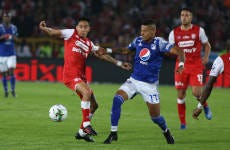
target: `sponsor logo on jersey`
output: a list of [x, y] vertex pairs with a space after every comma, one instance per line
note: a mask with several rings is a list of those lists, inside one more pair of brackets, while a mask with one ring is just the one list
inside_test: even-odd
[[85, 58], [86, 57], [89, 55], [87, 53], [83, 51], [79, 48], [74, 47], [73, 46], [72, 51], [75, 52], [82, 54]]
[[140, 51], [139, 56], [139, 57], [142, 61], [146, 61], [149, 60], [151, 54], [149, 49], [145, 48], [144, 48]]
[[186, 41], [182, 41], [178, 42], [178, 46], [181, 47], [187, 47], [194, 46], [194, 42], [195, 43], [193, 40], [190, 40]]
[[186, 36], [188, 35], [181, 37], [184, 39], [189, 39], [190, 37], [191, 36]]
[[193, 39], [197, 38], [196, 37], [196, 34], [192, 34], [191, 37]]
[[82, 49], [86, 52], [90, 51], [89, 50], [89, 47], [82, 42], [80, 41], [76, 41], [75, 44], [76, 46], [81, 48]]
[[180, 41], [181, 37], [182, 36], [177, 36], [177, 40], [178, 38]]
[[193, 48], [189, 49], [183, 49], [185, 53], [194, 53], [195, 52], [197, 48]]
[[181, 82], [175, 82], [175, 86], [182, 86], [185, 85]]

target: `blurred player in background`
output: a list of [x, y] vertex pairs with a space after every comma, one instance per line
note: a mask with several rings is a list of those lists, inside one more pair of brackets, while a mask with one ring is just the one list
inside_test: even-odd
[[85, 72], [86, 64], [86, 60], [89, 54], [93, 54], [98, 57], [105, 60], [115, 64], [127, 70], [131, 69], [131, 65], [128, 63], [123, 63], [120, 61], [118, 61], [108, 55], [105, 55], [105, 49], [99, 46], [94, 45], [92, 41], [87, 38], [88, 33], [90, 30], [90, 24], [89, 19], [83, 17], [79, 19], [75, 29], [65, 29], [61, 30], [52, 28], [46, 26], [46, 21], [41, 21], [39, 26], [41, 30], [50, 36], [62, 38], [64, 39], [64, 61], [63, 80], [65, 85], [69, 88], [74, 91], [79, 95], [81, 99], [82, 121], [80, 128], [75, 137], [77, 139], [83, 139], [89, 142], [95, 142], [91, 135], [97, 135], [97, 133], [92, 127], [90, 121], [94, 112], [95, 112], [98, 106], [93, 93], [89, 86], [86, 82]]
[[211, 93], [213, 86], [216, 80], [220, 74], [223, 74], [224, 81], [225, 87], [230, 87], [230, 42], [228, 43], [227, 44], [227, 53], [220, 56], [216, 58], [212, 66], [212, 69], [211, 69], [208, 82], [206, 84], [201, 96], [200, 101], [197, 106], [197, 107], [193, 112], [193, 118], [198, 119], [199, 114], [202, 112], [202, 108], [203, 106], [206, 102]]
[[[184, 63], [184, 52], [177, 47], [171, 44], [159, 37], [155, 37], [156, 30], [156, 26], [152, 20], [145, 20], [141, 25], [141, 36], [136, 37], [133, 42], [129, 44], [128, 48], [121, 48], [122, 51], [133, 52], [135, 53], [134, 60], [133, 72], [130, 77], [126, 82], [121, 85], [113, 99], [113, 102], [111, 112], [111, 131], [104, 143], [109, 145], [112, 141], [116, 141], [118, 138], [117, 134], [118, 128], [118, 124], [120, 116], [122, 104], [126, 101], [133, 98], [136, 94], [140, 94], [147, 105], [151, 119], [152, 121], [160, 127], [166, 139], [168, 144], [174, 144], [174, 139], [169, 130], [167, 126], [164, 117], [160, 113], [160, 99], [158, 89], [159, 75], [164, 53], [172, 53], [178, 55], [179, 62], [180, 62], [177, 66], [177, 70], [179, 73], [182, 72]], [[116, 51], [116, 49], [111, 49], [111, 51]]]
[[0, 70], [2, 77], [2, 82], [4, 90], [4, 96], [7, 98], [9, 94], [8, 87], [8, 76], [9, 76], [11, 88], [11, 93], [13, 97], [16, 97], [15, 87], [16, 81], [15, 74], [14, 76], [14, 71], [16, 67], [16, 51], [14, 45], [15, 40], [19, 40], [17, 38], [18, 33], [17, 31], [17, 27], [11, 23], [11, 17], [12, 17], [10, 12], [5, 11], [2, 15], [2, 24], [0, 24]]
[[[176, 45], [182, 49], [185, 54], [185, 68], [182, 74], [178, 74], [175, 70], [175, 86], [177, 90], [177, 103], [178, 113], [180, 121], [180, 129], [186, 129], [186, 107], [185, 103], [186, 97], [186, 91], [189, 85], [192, 87], [192, 93], [197, 99], [201, 96], [201, 92], [203, 84], [203, 72], [204, 66], [208, 63], [210, 51], [211, 47], [207, 37], [203, 28], [199, 26], [192, 24], [192, 11], [188, 8], [183, 8], [180, 13], [181, 25], [175, 28], [170, 32], [169, 37], [169, 42]], [[204, 103], [204, 109], [206, 118], [210, 120], [212, 118], [212, 114], [210, 109], [207, 103]], [[202, 59], [201, 57], [202, 45], [204, 48], [204, 55]], [[176, 67], [179, 62], [177, 58], [176, 63]]]

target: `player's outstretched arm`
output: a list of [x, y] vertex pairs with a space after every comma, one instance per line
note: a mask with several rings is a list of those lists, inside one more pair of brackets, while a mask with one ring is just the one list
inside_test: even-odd
[[178, 68], [177, 67], [177, 72], [180, 73], [183, 71], [184, 67], [185, 56], [183, 50], [178, 47], [179, 46], [175, 46], [171, 48], [170, 53], [176, 55], [177, 55], [177, 57], [179, 61]]
[[133, 52], [131, 51], [127, 48], [106, 48], [106, 52], [109, 53], [117, 53], [127, 55]]
[[47, 26], [45, 21], [41, 21], [39, 25], [40, 30], [47, 34], [47, 35], [56, 37], [61, 38], [62, 36], [61, 30], [57, 29], [55, 29], [48, 27]]
[[204, 48], [204, 55], [202, 59], [202, 64], [205, 65], [208, 63], [209, 59], [210, 51], [211, 51], [211, 47], [209, 42], [205, 42], [207, 43], [203, 44]]
[[93, 54], [95, 54], [93, 55], [103, 60], [107, 61], [116, 65], [119, 67], [121, 67], [123, 69], [127, 70], [131, 70], [132, 68], [132, 64], [128, 63], [129, 62], [124, 62], [117, 60], [109, 55], [107, 54], [102, 55], [98, 55], [98, 54], [94, 52]]

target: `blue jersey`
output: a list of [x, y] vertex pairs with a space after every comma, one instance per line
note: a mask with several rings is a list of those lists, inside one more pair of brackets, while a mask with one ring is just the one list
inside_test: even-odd
[[132, 43], [129, 44], [128, 49], [130, 50], [134, 50], [136, 51], [134, 59], [133, 70], [133, 74], [132, 72], [131, 77], [137, 80], [145, 82], [152, 83], [157, 82], [159, 79], [159, 74], [163, 58], [163, 54], [166, 52], [169, 52], [173, 45], [166, 41], [162, 38], [158, 37], [156, 37], [150, 42], [143, 41], [142, 37], [141, 36], [135, 38]]
[[[13, 38], [6, 40], [0, 40], [0, 56], [9, 56], [16, 55], [16, 51], [15, 51]], [[9, 34], [13, 36], [17, 36], [18, 32], [17, 34], [17, 27], [15, 25], [11, 24], [9, 25], [11, 26], [7, 27], [3, 24], [0, 24], [0, 36], [7, 34]]]

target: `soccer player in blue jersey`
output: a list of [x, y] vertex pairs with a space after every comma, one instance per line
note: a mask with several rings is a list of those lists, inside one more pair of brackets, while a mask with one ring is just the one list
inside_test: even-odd
[[[145, 20], [141, 25], [141, 36], [135, 38], [132, 43], [129, 44], [128, 48], [122, 48], [122, 51], [135, 51], [134, 62], [133, 67], [133, 71], [130, 78], [128, 78], [126, 82], [121, 85], [121, 86], [114, 96], [113, 101], [111, 112], [111, 131], [109, 135], [104, 142], [105, 144], [109, 144], [113, 141], [117, 141], [118, 137], [117, 135], [118, 127], [118, 122], [120, 117], [121, 109], [122, 104], [129, 99], [132, 99], [136, 94], [140, 94], [147, 105], [151, 119], [152, 121], [160, 127], [165, 137], [168, 144], [174, 144], [174, 139], [169, 130], [167, 126], [164, 117], [160, 113], [160, 99], [158, 89], [159, 75], [164, 53], [170, 53], [175, 54], [179, 57], [179, 62], [177, 71], [180, 73], [183, 71], [184, 63], [184, 52], [177, 47], [169, 43], [163, 39], [159, 37], [155, 37], [156, 30], [156, 26], [152, 20]], [[109, 51], [114, 51], [117, 49], [109, 49]]]
[[11, 13], [7, 12], [3, 12], [2, 18], [3, 22], [4, 23], [0, 24], [0, 70], [2, 77], [2, 82], [4, 89], [5, 95], [3, 96], [8, 97], [9, 94], [8, 89], [8, 84], [7, 77], [9, 76], [11, 88], [11, 93], [13, 97], [16, 97], [15, 89], [16, 79], [14, 73], [14, 71], [16, 67], [16, 54], [14, 46], [14, 41], [17, 40], [17, 28], [15, 25], [11, 24]]

